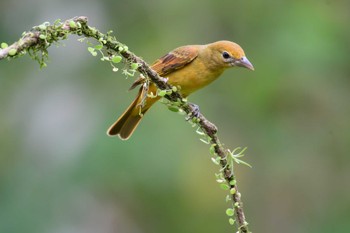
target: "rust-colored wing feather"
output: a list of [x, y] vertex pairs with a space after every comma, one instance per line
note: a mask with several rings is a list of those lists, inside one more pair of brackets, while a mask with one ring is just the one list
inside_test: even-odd
[[[198, 47], [196, 46], [182, 46], [170, 52], [157, 60], [152, 64], [151, 68], [156, 71], [159, 75], [164, 77], [168, 74], [185, 66], [193, 61], [198, 55]], [[129, 90], [133, 89], [137, 86], [143, 83], [144, 78], [141, 75], [132, 85]]]
[[158, 59], [151, 67], [154, 70], [161, 76], [165, 76], [170, 73], [174, 71], [183, 67], [193, 61], [198, 55], [198, 50], [197, 46], [184, 46], [176, 49], [170, 52], [164, 56]]

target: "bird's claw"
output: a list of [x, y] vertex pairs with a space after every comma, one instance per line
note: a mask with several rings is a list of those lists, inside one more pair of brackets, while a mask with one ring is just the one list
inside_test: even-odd
[[200, 115], [200, 113], [199, 106], [195, 104], [191, 103], [189, 103], [190, 107], [191, 107], [191, 111], [186, 118], [186, 122], [187, 121], [194, 118], [198, 118]]

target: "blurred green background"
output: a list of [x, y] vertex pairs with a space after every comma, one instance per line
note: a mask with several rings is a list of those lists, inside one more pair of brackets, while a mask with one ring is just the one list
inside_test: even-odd
[[[82, 15], [88, 16], [90, 24], [103, 31], [113, 30], [118, 39], [128, 45], [130, 49], [150, 63], [173, 48], [187, 44], [203, 44], [224, 39], [235, 41], [240, 44], [255, 67], [255, 73], [242, 69], [229, 70], [216, 82], [190, 97], [190, 101], [199, 105], [202, 113], [219, 126], [219, 136], [228, 148], [248, 147], [246, 160], [254, 167], [236, 166], [236, 172], [248, 221], [253, 232], [315, 233], [326, 232], [350, 232], [350, 116], [350, 45], [350, 2], [345, 0], [283, 1], [214, 1], [204, 0], [152, 1], [118, 0], [82, 1], [76, 0], [46, 1], [2, 0], [0, 11], [0, 41], [11, 43], [19, 38], [22, 32], [42, 23]], [[198, 140], [198, 136], [182, 116], [169, 111], [159, 103], [149, 112], [131, 139], [123, 141], [105, 136], [106, 129], [123, 111], [135, 96], [135, 92], [126, 92], [133, 79], [126, 79], [120, 72], [114, 73], [109, 65], [90, 55], [85, 44], [76, 41], [78, 37], [71, 37], [58, 48], [51, 46], [49, 66], [42, 70], [27, 56], [10, 62], [0, 61], [0, 233], [60, 233], [99, 232], [103, 233], [212, 232], [234, 232], [225, 213], [225, 192], [218, 187], [214, 174], [218, 168], [211, 162], [208, 147]]]

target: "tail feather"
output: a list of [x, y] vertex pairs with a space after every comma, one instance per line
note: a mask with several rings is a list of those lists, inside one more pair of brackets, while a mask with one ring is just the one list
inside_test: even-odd
[[143, 116], [143, 114], [145, 114], [149, 108], [153, 103], [153, 101], [147, 101], [146, 107], [145, 105], [140, 111], [140, 107], [139, 105], [141, 102], [143, 95], [143, 88], [141, 87], [136, 98], [135, 99], [130, 105], [127, 109], [118, 119], [107, 131], [108, 136], [114, 136], [118, 135], [122, 140], [126, 140], [129, 139], [132, 134], [133, 133], [140, 122]]
[[130, 137], [137, 127], [140, 122], [142, 118], [142, 116], [138, 115], [132, 115], [126, 120], [120, 129], [118, 133], [118, 135], [121, 139], [126, 140]]

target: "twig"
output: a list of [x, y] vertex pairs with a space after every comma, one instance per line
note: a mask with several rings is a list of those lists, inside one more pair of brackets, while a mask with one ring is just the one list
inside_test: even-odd
[[[70, 34], [75, 34], [82, 35], [86, 37], [94, 38], [102, 43], [107, 50], [121, 55], [130, 63], [139, 63], [137, 70], [146, 77], [147, 77], [162, 90], [173, 90], [164, 97], [173, 102], [180, 103], [179, 107], [191, 117], [197, 110], [191, 105], [186, 102], [178, 91], [174, 91], [173, 87], [169, 84], [153, 70], [150, 67], [146, 62], [125, 48], [126, 46], [118, 41], [109, 34], [104, 34], [92, 27], [88, 26], [87, 21], [87, 17], [81, 16], [66, 21], [63, 23], [56, 23], [53, 25], [47, 25], [35, 27], [29, 32], [25, 33], [21, 39], [13, 44], [0, 50], [0, 60], [9, 57], [16, 57], [32, 50], [35, 53], [41, 50], [42, 56], [46, 55], [48, 47], [53, 43], [66, 38]], [[231, 194], [236, 222], [239, 232], [248, 233], [248, 226], [243, 209], [241, 200], [233, 171], [233, 167], [228, 162], [228, 152], [221, 144], [217, 135], [217, 127], [209, 121], [200, 113], [196, 117], [196, 122], [202, 131], [210, 138], [210, 142], [214, 149], [216, 155], [220, 157], [220, 162], [221, 170], [230, 190], [235, 190]], [[37, 60], [42, 61], [37, 57], [33, 57]]]

